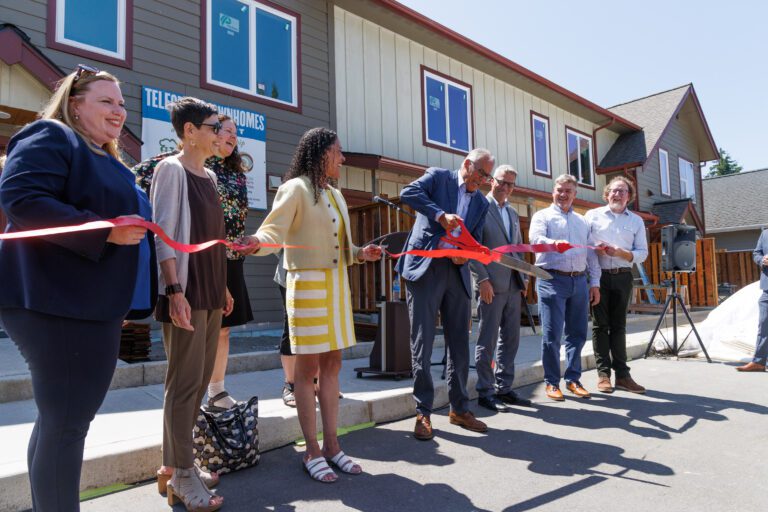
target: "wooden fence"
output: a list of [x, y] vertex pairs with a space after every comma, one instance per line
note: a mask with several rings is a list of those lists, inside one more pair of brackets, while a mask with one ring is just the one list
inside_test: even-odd
[[724, 250], [718, 250], [716, 254], [717, 258], [717, 277], [718, 283], [735, 285], [735, 291], [758, 280], [760, 275], [758, 266], [754, 262], [752, 257], [753, 251], [738, 251], [728, 252]]

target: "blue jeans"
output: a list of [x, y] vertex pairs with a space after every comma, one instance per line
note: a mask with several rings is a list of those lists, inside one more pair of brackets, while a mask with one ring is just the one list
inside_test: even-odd
[[759, 300], [759, 322], [755, 354], [753, 360], [754, 363], [765, 365], [768, 359], [768, 290], [763, 290]]
[[560, 344], [564, 332], [565, 338], [567, 368], [564, 375], [566, 382], [579, 381], [581, 374], [581, 352], [587, 336], [589, 297], [586, 275], [572, 277], [554, 274], [551, 280], [537, 280], [537, 291], [542, 333], [542, 361], [546, 383], [558, 387], [561, 378], [560, 365]]

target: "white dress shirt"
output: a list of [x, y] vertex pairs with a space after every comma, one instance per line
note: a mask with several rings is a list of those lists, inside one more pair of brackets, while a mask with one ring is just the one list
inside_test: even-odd
[[640, 264], [648, 257], [648, 247], [644, 223], [641, 217], [627, 209], [620, 213], [616, 214], [607, 205], [603, 207], [592, 209], [585, 214], [585, 218], [589, 224], [592, 237], [597, 243], [604, 242], [628, 251], [632, 253], [631, 263], [618, 256], [598, 255], [601, 268], [606, 269], [626, 268], [630, 267], [635, 263]]

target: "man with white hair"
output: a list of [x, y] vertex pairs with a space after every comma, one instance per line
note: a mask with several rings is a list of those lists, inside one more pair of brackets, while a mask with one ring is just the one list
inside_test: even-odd
[[[567, 367], [564, 376], [567, 390], [579, 398], [591, 398], [590, 393], [581, 385], [581, 353], [587, 334], [589, 306], [600, 303], [600, 283], [601, 271], [595, 251], [585, 248], [573, 248], [563, 253], [551, 252], [537, 254], [535, 263], [553, 275], [551, 280], [537, 280], [537, 290], [542, 331], [542, 364], [544, 369], [547, 397], [556, 401], [565, 400], [560, 388], [560, 346], [563, 333], [565, 333], [566, 361]], [[554, 244], [564, 242], [581, 245], [594, 245], [589, 225], [583, 216], [574, 211], [573, 204], [576, 197], [578, 183], [572, 175], [564, 174], [555, 179], [552, 205], [535, 213], [532, 217], [529, 232], [529, 239], [532, 244]]]
[[[448, 357], [446, 370], [450, 404], [449, 421], [466, 429], [478, 432], [486, 432], [488, 427], [469, 411], [469, 400], [466, 387], [469, 364], [469, 339], [468, 330], [471, 312], [471, 277], [466, 258], [432, 258], [408, 254], [399, 258], [396, 270], [405, 279], [410, 322], [410, 333], [414, 384], [413, 395], [416, 402], [417, 418], [413, 436], [421, 441], [433, 438], [431, 419], [434, 397], [434, 389], [430, 366], [438, 311], [440, 311]], [[473, 149], [465, 158], [459, 170], [428, 168], [424, 175], [404, 188], [400, 196], [401, 201], [410, 206], [417, 212], [417, 218], [405, 245], [405, 250], [431, 250], [448, 247], [441, 238], [457, 229], [461, 219], [474, 238], [480, 237], [489, 203], [478, 191], [480, 186], [490, 180], [495, 161], [493, 156], [487, 149]]]
[[[520, 397], [512, 390], [515, 374], [514, 360], [519, 347], [521, 308], [527, 286], [527, 278], [521, 273], [496, 263], [485, 265], [477, 261], [471, 261], [470, 266], [475, 282], [475, 292], [478, 300], [479, 333], [475, 351], [475, 364], [478, 378], [476, 386], [479, 405], [495, 412], [509, 412], [508, 405], [531, 406], [531, 401]], [[486, 197], [489, 207], [482, 233], [482, 244], [492, 248], [504, 245], [522, 243], [518, 213], [507, 201], [514, 189], [517, 172], [511, 165], [501, 165], [495, 170], [490, 192]], [[495, 353], [495, 372], [492, 367]]]

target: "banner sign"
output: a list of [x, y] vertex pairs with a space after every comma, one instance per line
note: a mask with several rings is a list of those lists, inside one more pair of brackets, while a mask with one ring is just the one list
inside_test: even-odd
[[[238, 149], [241, 154], [247, 171], [246, 178], [248, 189], [248, 205], [250, 209], [267, 210], [266, 171], [266, 118], [263, 114], [253, 111], [214, 103], [220, 113], [231, 117], [238, 127]], [[142, 89], [142, 161], [161, 153], [171, 151], [177, 147], [178, 139], [170, 121], [170, 114], [166, 106], [185, 95], [145, 86]]]

